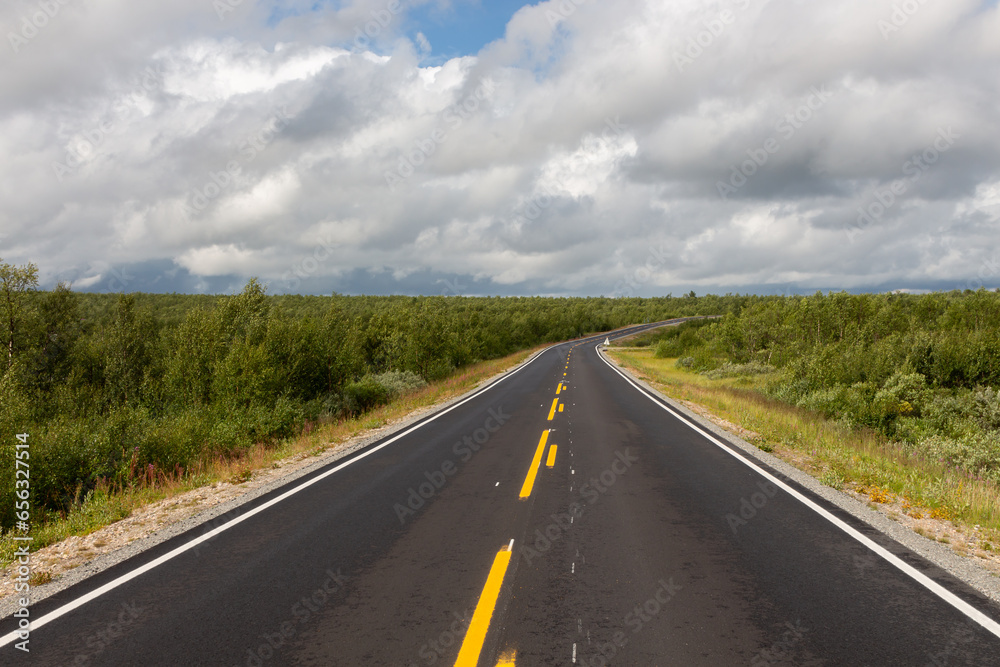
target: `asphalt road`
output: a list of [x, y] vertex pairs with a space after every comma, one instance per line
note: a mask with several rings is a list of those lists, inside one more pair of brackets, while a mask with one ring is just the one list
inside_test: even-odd
[[[887, 538], [759, 463], [748, 467], [744, 453], [711, 440], [640, 391], [602, 360], [595, 348], [603, 336], [552, 347], [519, 370], [458, 405], [242, 507], [223, 521], [188, 532], [31, 607], [32, 628], [29, 655], [15, 649], [9, 637], [1, 648], [3, 665], [454, 665], [725, 665], [1000, 665], [1000, 639], [988, 629], [1000, 616], [997, 605]], [[0, 637], [16, 630], [16, 618], [0, 623]]]

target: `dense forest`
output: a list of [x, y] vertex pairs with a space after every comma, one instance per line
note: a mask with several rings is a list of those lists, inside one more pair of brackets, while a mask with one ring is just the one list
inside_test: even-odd
[[851, 295], [844, 293], [798, 297], [753, 299], [719, 319], [695, 321], [658, 333], [654, 341], [657, 357], [678, 358], [677, 365], [717, 378], [758, 375], [770, 396], [854, 425], [874, 429], [918, 456], [956, 466], [972, 475], [1000, 482], [1000, 318], [1000, 292], [981, 290], [920, 295], [899, 294]]
[[63, 512], [101, 482], [116, 488], [151, 480], [165, 472], [175, 475], [208, 456], [237, 456], [253, 444], [274, 442], [297, 433], [306, 424], [361, 413], [403, 391], [446, 376], [462, 366], [538, 345], [635, 323], [739, 309], [748, 297], [580, 298], [350, 297], [268, 296], [259, 281], [251, 280], [240, 294], [231, 296], [75, 293], [62, 285], [51, 291], [37, 290], [37, 269], [0, 264], [0, 520], [3, 529], [13, 526], [15, 434], [30, 435], [32, 507]]

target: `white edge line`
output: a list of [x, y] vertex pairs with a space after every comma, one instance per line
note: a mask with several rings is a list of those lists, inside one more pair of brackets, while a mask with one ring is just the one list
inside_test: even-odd
[[[460, 401], [448, 407], [365, 452], [287, 491], [279, 496], [180, 546], [146, 564], [115, 579], [31, 622], [29, 630], [34, 631], [112, 590], [225, 531], [350, 465], [378, 451], [495, 387], [528, 366], [556, 344], [541, 350], [510, 372]], [[20, 631], [13, 631], [0, 638], [0, 647], [6, 646], [20, 637]]]
[[596, 349], [600, 358], [611, 368], [644, 396], [719, 447], [784, 490], [811, 509], [894, 566], [991, 633], [1000, 639], [1000, 624], [923, 573], [913, 567], [845, 522], [739, 453], [732, 448], [724, 444], [698, 425], [683, 417], [639, 386], [621, 370], [609, 362], [604, 356], [599, 345]]

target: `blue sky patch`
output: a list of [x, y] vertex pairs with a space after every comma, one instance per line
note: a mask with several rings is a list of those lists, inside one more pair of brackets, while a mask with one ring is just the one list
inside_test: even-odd
[[431, 44], [431, 58], [445, 60], [453, 57], [476, 54], [486, 45], [504, 36], [507, 23], [520, 7], [532, 4], [517, 0], [475, 0], [455, 3], [449, 8], [441, 8], [432, 3], [409, 11], [406, 34], [416, 43], [416, 33], [422, 33]]

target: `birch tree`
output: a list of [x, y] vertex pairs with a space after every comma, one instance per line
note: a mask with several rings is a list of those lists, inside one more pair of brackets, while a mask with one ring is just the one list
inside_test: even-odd
[[28, 292], [33, 290], [38, 286], [37, 273], [37, 266], [31, 263], [19, 267], [0, 261], [0, 299], [2, 299], [3, 317], [4, 346], [7, 351], [9, 369], [13, 364], [14, 356], [19, 348], [19, 338], [24, 316], [26, 296]]

